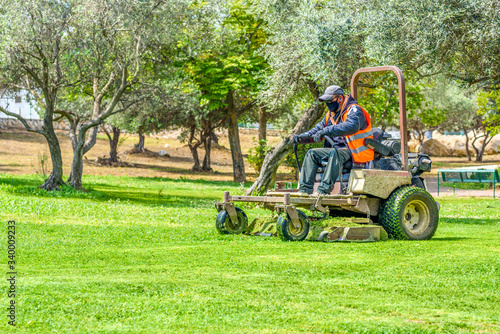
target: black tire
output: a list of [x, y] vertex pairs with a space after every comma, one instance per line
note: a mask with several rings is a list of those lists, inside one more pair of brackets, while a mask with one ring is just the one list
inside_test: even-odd
[[307, 236], [309, 232], [309, 223], [306, 214], [299, 210], [297, 210], [300, 224], [300, 228], [295, 228], [292, 223], [289, 215], [284, 213], [278, 217], [277, 224], [277, 234], [282, 240], [287, 241], [300, 241], [304, 240]]
[[218, 214], [216, 220], [216, 227], [220, 234], [241, 234], [245, 232], [247, 228], [248, 224], [248, 219], [244, 211], [237, 207], [235, 207], [237, 213], [238, 221], [234, 222], [230, 219], [229, 215], [226, 210], [221, 210]]
[[431, 238], [434, 234], [437, 228], [439, 218], [439, 214], [437, 204], [432, 196], [425, 190], [421, 188], [413, 186], [407, 186], [396, 189], [383, 204], [380, 209], [379, 218], [379, 222], [387, 232], [390, 239], [403, 240], [426, 240]]

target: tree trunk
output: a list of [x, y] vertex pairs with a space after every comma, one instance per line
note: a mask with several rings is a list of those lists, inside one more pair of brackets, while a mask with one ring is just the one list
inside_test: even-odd
[[245, 182], [246, 180], [244, 161], [241, 149], [239, 135], [238, 121], [238, 117], [236, 109], [234, 103], [234, 92], [230, 91], [227, 96], [228, 104], [228, 118], [229, 122], [228, 127], [228, 137], [230, 144], [233, 166], [233, 178], [234, 182]]
[[[492, 131], [486, 131], [484, 135], [484, 138], [483, 142], [478, 150], [476, 150], [477, 153], [476, 158], [476, 162], [482, 162], [483, 160], [484, 152], [487, 145], [491, 139], [489, 136], [491, 132]], [[487, 139], [490, 138], [489, 140]]]
[[196, 143], [196, 145], [192, 145], [188, 143], [188, 145], [189, 147], [194, 160], [194, 164], [191, 170], [195, 172], [197, 172], [202, 171], [202, 167], [201, 167], [197, 150], [198, 146]]
[[43, 120], [42, 130], [34, 128], [20, 115], [16, 113], [13, 113], [5, 109], [0, 106], [0, 110], [7, 115], [15, 118], [20, 121], [28, 132], [32, 132], [40, 134], [44, 136], [48, 143], [53, 168], [49, 176], [40, 187], [41, 188], [49, 191], [54, 190], [59, 190], [61, 185], [65, 184], [62, 178], [63, 176], [63, 168], [61, 151], [59, 142], [53, 127], [53, 122], [54, 106], [53, 102], [55, 98], [55, 93], [45, 89], [44, 91], [46, 102], [46, 104], [41, 103], [45, 109], [45, 114]]
[[219, 144], [217, 134], [216, 136], [215, 132], [212, 131], [211, 134], [211, 139], [212, 143], [213, 143], [218, 146]]
[[[254, 193], [263, 194], [273, 185], [276, 173], [278, 168], [286, 157], [292, 150], [292, 139], [294, 135], [307, 131], [322, 117], [324, 109], [321, 104], [313, 103], [304, 113], [291, 133], [287, 136], [273, 149], [265, 157], [261, 170], [260, 175], [247, 192], [247, 194], [252, 194]], [[317, 85], [313, 82], [309, 82], [308, 85], [314, 99], [317, 100], [319, 93]]]
[[52, 164], [52, 171], [48, 178], [40, 187], [41, 188], [49, 191], [54, 190], [59, 190], [61, 185], [65, 184], [63, 180], [63, 167], [62, 156], [59, 142], [57, 137], [53, 128], [52, 122], [51, 120], [49, 125], [44, 122], [45, 137], [47, 141], [49, 148]]
[[464, 128], [463, 130], [466, 138], [465, 141], [465, 147], [468, 160], [469, 161], [471, 161], [471, 155], [469, 151], [469, 140], [467, 132], [467, 129]]
[[417, 139], [419, 142], [420, 148], [418, 153], [425, 154], [424, 142], [425, 136], [425, 131], [416, 130], [417, 134]]
[[80, 127], [78, 135], [77, 144], [74, 150], [73, 162], [72, 163], [71, 173], [68, 179], [68, 183], [75, 189], [82, 190], [83, 162], [83, 156], [85, 135], [86, 129], [84, 133], [81, 127]]
[[61, 185], [65, 184], [63, 180], [63, 166], [61, 150], [60, 145], [53, 126], [53, 108], [49, 104], [51, 103], [49, 101], [45, 112], [43, 128], [44, 134], [48, 144], [52, 162], [52, 171], [48, 178], [40, 187], [41, 188], [49, 191], [54, 190], [59, 190]]
[[140, 132], [139, 130], [139, 141], [134, 147], [136, 152], [144, 152], [145, 150], [144, 146], [145, 142], [145, 137], [141, 130]]
[[263, 105], [259, 106], [259, 142], [262, 140], [266, 140], [267, 138], [267, 114], [266, 109]]
[[74, 153], [70, 177], [68, 178], [68, 182], [73, 188], [78, 190], [82, 190], [83, 162], [83, 145], [79, 144], [76, 151]]
[[117, 151], [120, 133], [120, 129], [118, 127], [112, 126], [112, 135], [106, 130], [104, 126], [102, 128], [106, 134], [108, 138], [110, 147], [110, 155], [109, 162], [114, 163], [112, 162], [116, 163], [118, 162], [118, 158]]
[[[82, 190], [83, 162], [83, 156], [95, 145], [97, 136], [98, 124], [90, 126], [88, 125], [82, 125], [78, 126], [78, 134], [76, 137], [76, 146], [73, 147], [73, 160], [70, 175], [67, 182], [74, 188], [78, 190]], [[87, 140], [85, 140], [87, 132], [90, 128], [90, 132]]]
[[211, 158], [210, 153], [211, 155], [212, 132], [210, 128], [210, 124], [208, 121], [208, 134], [204, 139], [205, 156], [203, 162], [202, 171], [208, 172], [212, 171], [211, 164]]
[[206, 172], [208, 172], [213, 171], [210, 165], [211, 165], [211, 159], [210, 155], [211, 151], [211, 138], [209, 137], [205, 139], [205, 156], [203, 162], [202, 170]]

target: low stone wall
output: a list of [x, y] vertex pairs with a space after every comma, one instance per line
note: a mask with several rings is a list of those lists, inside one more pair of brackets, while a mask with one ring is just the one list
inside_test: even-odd
[[[3, 129], [12, 128], [20, 128], [24, 129], [24, 125], [17, 119], [13, 118], [0, 118], [0, 129], [3, 128]], [[43, 120], [41, 119], [33, 119], [31, 120], [26, 120], [30, 127], [34, 128], [35, 129], [42, 129], [43, 124]], [[54, 122], [54, 128], [58, 130], [69, 130], [69, 126], [66, 122], [62, 121], [58, 121], [60, 122]]]

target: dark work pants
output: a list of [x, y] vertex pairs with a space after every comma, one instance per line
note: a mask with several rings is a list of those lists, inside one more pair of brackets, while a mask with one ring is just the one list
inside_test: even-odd
[[316, 148], [308, 151], [306, 154], [300, 175], [299, 182], [299, 191], [311, 194], [313, 191], [314, 183], [318, 168], [322, 166], [322, 161], [328, 161], [322, 180], [317, 190], [319, 193], [326, 194], [330, 194], [338, 177], [340, 172], [339, 168], [339, 164], [343, 165], [352, 159], [351, 153], [348, 148], [339, 148], [338, 150], [339, 163], [335, 161], [335, 152], [333, 148]]

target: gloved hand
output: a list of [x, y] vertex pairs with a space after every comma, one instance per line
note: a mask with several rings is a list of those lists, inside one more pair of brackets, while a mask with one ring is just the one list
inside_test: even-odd
[[323, 136], [324, 136], [324, 134], [323, 130], [319, 130], [319, 131], [315, 133], [312, 137], [313, 141], [317, 143], [321, 141]]
[[301, 133], [303, 134], [295, 135], [293, 138], [293, 143], [305, 143], [310, 139], [310, 135], [307, 133]]

